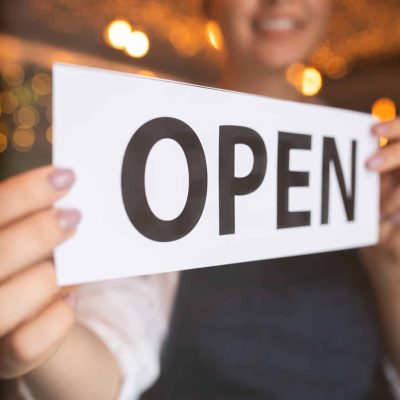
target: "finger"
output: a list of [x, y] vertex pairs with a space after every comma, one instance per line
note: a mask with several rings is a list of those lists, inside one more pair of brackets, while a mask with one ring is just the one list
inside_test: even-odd
[[58, 299], [44, 310], [35, 318], [26, 322], [9, 335], [0, 341], [0, 377], [5, 378], [10, 378], [23, 375], [41, 364], [54, 353], [74, 323], [74, 311], [64, 299]]
[[23, 271], [0, 285], [0, 338], [13, 330], [19, 325], [36, 314], [48, 304], [51, 302], [59, 290], [57, 283], [53, 264], [49, 261], [45, 261], [28, 269]]
[[73, 235], [78, 224], [81, 218], [79, 211], [71, 209], [63, 210], [50, 209], [35, 214], [7, 227], [0, 232], [0, 281], [21, 270], [48, 257], [54, 248], [56, 246]]
[[382, 219], [387, 219], [391, 216], [400, 212], [400, 187], [396, 187], [384, 200], [382, 203]]
[[396, 142], [388, 145], [377, 152], [368, 159], [366, 164], [369, 169], [374, 171], [381, 172], [387, 172], [395, 169], [400, 167], [400, 142]]
[[386, 138], [390, 140], [396, 139], [400, 139], [400, 119], [395, 119], [395, 120], [387, 122], [381, 123], [379, 123], [373, 126], [372, 131], [376, 136], [381, 136]]
[[64, 195], [75, 181], [75, 176], [71, 169], [58, 169], [51, 166], [46, 166], [19, 175], [8, 179], [0, 183], [0, 203], [2, 206], [2, 211], [0, 214], [0, 226], [3, 226], [13, 221], [29, 214], [49, 207], [55, 201]]
[[400, 182], [399, 178], [396, 183], [393, 173], [389, 173], [387, 174], [383, 174], [381, 175], [380, 186], [380, 209], [383, 210], [386, 204], [387, 199], [390, 197], [394, 190], [398, 185], [398, 182]]

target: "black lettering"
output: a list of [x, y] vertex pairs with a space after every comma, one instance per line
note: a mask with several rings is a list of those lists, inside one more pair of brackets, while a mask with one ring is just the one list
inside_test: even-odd
[[[201, 216], [205, 205], [207, 190], [207, 167], [204, 152], [199, 139], [191, 127], [178, 119], [163, 117], [151, 120], [140, 127], [133, 136], [128, 145], [123, 160], [121, 179], [123, 201], [128, 217], [136, 229], [147, 238], [161, 242], [168, 242], [180, 239], [185, 236], [195, 227]], [[188, 199], [182, 212], [177, 218], [167, 221], [159, 219], [151, 210], [148, 203], [145, 190], [145, 169], [149, 153], [153, 146], [159, 141], [167, 138], [176, 141], [182, 148], [185, 154], [188, 166], [189, 176], [189, 184]]]
[[353, 221], [355, 217], [355, 194], [356, 172], [356, 161], [357, 145], [356, 141], [352, 140], [351, 159], [351, 189], [349, 194], [346, 188], [343, 172], [338, 153], [334, 138], [328, 137], [324, 137], [323, 142], [322, 183], [321, 224], [328, 224], [329, 220], [329, 208], [330, 186], [330, 165], [333, 163], [346, 213], [348, 221]]
[[[238, 126], [221, 126], [219, 134], [219, 213], [220, 235], [232, 234], [235, 233], [235, 195], [246, 195], [255, 191], [261, 184], [265, 176], [267, 163], [267, 154], [264, 142], [259, 134], [250, 128]], [[235, 144], [241, 144], [246, 145], [251, 149], [254, 159], [252, 171], [245, 177], [235, 177]]]
[[289, 187], [304, 187], [309, 186], [309, 172], [289, 171], [290, 149], [311, 150], [311, 135], [289, 133], [285, 132], [279, 132], [278, 147], [278, 178], [277, 201], [277, 229], [305, 226], [310, 226], [311, 211], [303, 211], [289, 212]]

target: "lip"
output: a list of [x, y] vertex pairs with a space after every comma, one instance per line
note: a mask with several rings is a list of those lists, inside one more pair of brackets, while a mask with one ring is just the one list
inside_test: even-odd
[[274, 15], [266, 15], [258, 17], [253, 21], [253, 27], [256, 33], [265, 36], [285, 36], [297, 33], [305, 28], [306, 23], [304, 19], [297, 16], [292, 15], [288, 14], [276, 14]]

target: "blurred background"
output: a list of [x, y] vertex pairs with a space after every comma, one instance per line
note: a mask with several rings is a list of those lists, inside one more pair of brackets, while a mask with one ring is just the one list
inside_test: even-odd
[[[51, 163], [52, 121], [52, 98], [51, 65], [57, 61], [93, 66], [214, 86], [218, 83], [224, 44], [218, 27], [213, 21], [209, 21], [201, 14], [201, 0], [8, 0], [0, 3], [0, 179], [35, 166]], [[335, 11], [327, 40], [317, 49], [306, 65], [294, 64], [287, 69], [287, 80], [306, 96], [322, 95], [330, 105], [373, 113], [384, 119], [393, 119], [400, 104], [400, 0], [335, 0]]]
[[[218, 26], [212, 21], [207, 20], [202, 13], [200, 0], [2, 0], [0, 4], [0, 180], [32, 167], [51, 163], [52, 123], [52, 89], [51, 66], [56, 61], [99, 67], [213, 86], [218, 84], [224, 45]], [[306, 96], [323, 96], [330, 105], [376, 114], [384, 121], [394, 118], [400, 105], [400, 0], [335, 0], [335, 10], [327, 39], [315, 52], [306, 65], [292, 64], [287, 71], [287, 80]], [[0, 399], [15, 399], [8, 386], [0, 382]]]

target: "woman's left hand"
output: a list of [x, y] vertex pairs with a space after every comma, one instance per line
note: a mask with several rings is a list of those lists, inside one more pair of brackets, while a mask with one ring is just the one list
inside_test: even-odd
[[361, 249], [361, 255], [363, 262], [374, 281], [378, 278], [378, 281], [400, 277], [400, 118], [390, 122], [382, 123], [375, 125], [372, 129], [373, 134], [377, 137], [383, 137], [389, 140], [387, 145], [383, 147], [368, 159], [367, 164], [368, 168], [381, 174], [381, 202], [380, 212], [381, 218], [379, 243], [371, 247]]

